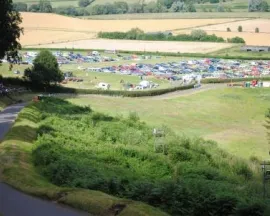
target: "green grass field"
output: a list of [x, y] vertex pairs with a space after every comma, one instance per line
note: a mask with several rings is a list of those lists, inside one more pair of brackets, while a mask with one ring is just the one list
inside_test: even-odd
[[95, 109], [113, 115], [117, 115], [122, 114], [126, 117], [129, 112], [133, 111], [137, 112], [141, 119], [151, 125], [166, 125], [171, 128], [177, 133], [191, 137], [203, 137], [208, 139], [212, 139], [218, 142], [219, 146], [241, 157], [248, 158], [251, 156], [256, 156], [261, 159], [268, 159], [268, 151], [269, 147], [264, 126], [265, 120], [265, 113], [269, 107], [270, 89], [242, 89], [234, 88], [232, 89], [227, 88], [221, 89], [211, 90], [193, 95], [166, 100], [152, 99], [146, 99], [114, 98], [98, 96], [89, 96], [86, 98], [73, 98], [69, 100], [75, 103], [82, 105], [89, 105]]

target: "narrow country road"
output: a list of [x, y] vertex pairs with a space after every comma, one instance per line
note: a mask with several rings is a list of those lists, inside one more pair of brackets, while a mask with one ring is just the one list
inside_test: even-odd
[[[65, 206], [60, 205], [24, 194], [3, 183], [0, 182], [0, 215], [7, 216], [85, 216], [89, 214], [83, 213]], [[17, 104], [19, 105], [14, 105], [7, 108], [0, 113], [0, 140], [2, 140], [12, 125], [20, 111], [26, 104]]]

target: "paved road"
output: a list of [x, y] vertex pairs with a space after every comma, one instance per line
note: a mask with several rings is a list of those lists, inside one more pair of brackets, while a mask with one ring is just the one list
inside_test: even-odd
[[[0, 214], [3, 213], [3, 216], [85, 216], [90, 214], [83, 213], [70, 208], [47, 201], [32, 197], [16, 190], [5, 184], [0, 182]], [[11, 127], [19, 112], [26, 104], [17, 104], [19, 105], [14, 105], [7, 108], [0, 113], [0, 141], [4, 136], [8, 131], [10, 127]]]

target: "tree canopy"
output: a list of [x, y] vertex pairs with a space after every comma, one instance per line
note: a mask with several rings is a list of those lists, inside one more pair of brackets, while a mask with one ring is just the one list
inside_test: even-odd
[[8, 60], [14, 61], [18, 60], [18, 51], [21, 47], [20, 43], [18, 41], [22, 32], [22, 28], [19, 26], [22, 21], [19, 12], [18, 12], [13, 9], [13, 5], [12, 0], [3, 0], [1, 1], [0, 14], [0, 59], [5, 58], [3, 57], [7, 56]]
[[30, 70], [29, 68], [25, 70], [25, 77], [29, 79], [32, 83], [39, 84], [43, 84], [48, 85], [52, 83], [60, 82], [64, 79], [63, 74], [60, 70], [59, 67], [58, 63], [56, 59], [49, 50], [44, 50], [39, 53], [39, 54], [35, 59], [33, 63], [33, 66]]
[[17, 11], [23, 12], [27, 12], [28, 8], [28, 7], [26, 3], [18, 2], [19, 3], [14, 3], [13, 5], [13, 9]]

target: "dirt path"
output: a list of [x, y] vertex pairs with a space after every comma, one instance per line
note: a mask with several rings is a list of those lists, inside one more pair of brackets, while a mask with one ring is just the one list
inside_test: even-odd
[[[22, 193], [5, 184], [0, 182], [0, 213], [4, 216], [83, 216], [88, 214], [80, 212], [70, 208], [47, 201], [36, 198]], [[13, 124], [18, 114], [21, 110], [26, 104], [19, 104], [8, 107], [1, 112], [0, 113], [0, 140], [2, 140], [6, 134]]]

